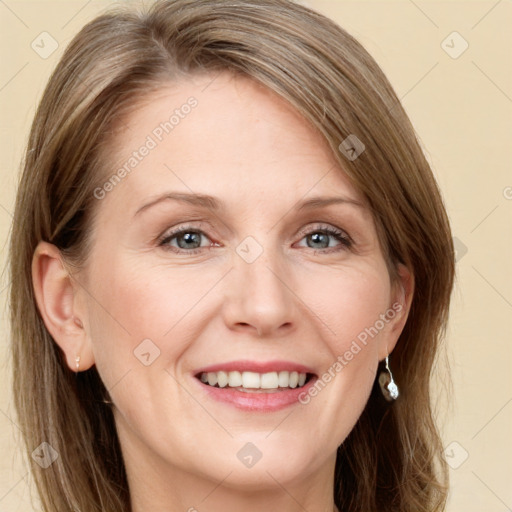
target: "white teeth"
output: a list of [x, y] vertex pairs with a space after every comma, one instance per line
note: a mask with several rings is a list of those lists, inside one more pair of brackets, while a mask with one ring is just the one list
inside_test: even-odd
[[240, 372], [236, 371], [232, 371], [230, 372], [229, 373], [229, 386], [232, 387], [237, 387], [242, 386], [242, 376]]
[[280, 388], [281, 387], [288, 387], [289, 377], [289, 372], [287, 371], [280, 371], [279, 374], [278, 380]]
[[277, 372], [269, 372], [271, 373], [266, 373], [261, 375], [261, 388], [264, 389], [275, 389], [279, 387], [278, 384], [279, 384]]
[[228, 375], [227, 373], [223, 371], [219, 371], [218, 373], [217, 371], [217, 379], [219, 387], [223, 388], [223, 387], [227, 386], [228, 382]]
[[289, 372], [287, 371], [260, 373], [255, 372], [223, 371], [213, 372], [201, 373], [200, 378], [202, 382], [211, 386], [238, 388], [253, 389], [267, 389], [290, 388], [302, 387], [305, 383], [307, 378], [307, 374], [295, 371]]
[[261, 387], [261, 383], [260, 374], [253, 372], [243, 372], [242, 375], [242, 387], [247, 388], [259, 388]]

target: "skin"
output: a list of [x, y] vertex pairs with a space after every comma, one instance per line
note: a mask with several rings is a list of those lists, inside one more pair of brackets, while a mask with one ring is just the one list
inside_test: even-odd
[[[193, 95], [198, 105], [97, 205], [92, 250], [84, 268], [72, 275], [55, 246], [40, 242], [33, 259], [34, 289], [45, 324], [65, 354], [69, 367], [75, 372], [75, 356], [80, 355], [80, 372], [95, 364], [111, 396], [135, 511], [272, 511], [333, 510], [333, 475], [337, 448], [352, 430], [368, 399], [380, 360], [393, 350], [408, 315], [414, 281], [405, 267], [399, 267], [401, 283], [392, 285], [370, 211], [334, 159], [324, 140], [284, 101], [252, 80], [223, 73], [212, 82], [212, 76], [198, 76], [163, 86], [132, 113], [116, 137], [109, 154], [110, 170], [119, 168], [157, 126]], [[198, 386], [193, 374], [201, 366], [240, 359], [263, 361], [279, 359], [305, 364], [321, 376], [351, 345], [354, 339], [397, 302], [403, 307], [308, 404], [297, 404], [275, 412], [248, 412], [210, 399]], [[169, 191], [213, 195], [222, 205], [219, 211], [166, 199], [136, 214], [140, 207]], [[159, 247], [158, 237], [183, 226], [202, 231], [200, 251], [192, 255], [177, 237]], [[314, 196], [343, 197], [355, 201], [296, 211], [296, 205]], [[236, 251], [237, 246], [250, 235], [263, 250], [254, 262], [248, 264]], [[150, 339], [161, 352], [147, 367], [133, 353], [144, 339]], [[263, 456], [252, 468], [246, 468], [236, 454], [248, 441], [257, 447]], [[311, 235], [329, 227], [344, 231], [353, 242], [348, 248], [331, 235], [315, 243]]]

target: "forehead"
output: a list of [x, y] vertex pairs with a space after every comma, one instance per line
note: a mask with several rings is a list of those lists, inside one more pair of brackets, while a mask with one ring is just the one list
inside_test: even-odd
[[151, 196], [169, 187], [188, 192], [193, 191], [222, 197], [234, 194], [240, 200], [282, 200], [285, 193], [290, 199], [310, 193], [338, 192], [362, 200], [339, 165], [323, 137], [287, 102], [272, 91], [251, 79], [225, 72], [217, 75], [208, 74], [193, 76], [163, 85], [161, 89], [148, 93], [118, 128], [106, 158], [108, 165], [107, 178], [116, 173], [123, 175], [109, 199], [129, 204], [142, 196]]

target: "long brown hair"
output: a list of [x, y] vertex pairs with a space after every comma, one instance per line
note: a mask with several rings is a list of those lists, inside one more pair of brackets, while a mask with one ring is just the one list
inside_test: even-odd
[[[454, 273], [454, 255], [449, 224], [440, 192], [409, 120], [385, 75], [362, 46], [334, 22], [307, 8], [287, 0], [158, 0], [148, 10], [118, 9], [92, 20], [70, 43], [48, 83], [33, 122], [17, 196], [10, 248], [11, 291], [10, 295], [15, 404], [28, 453], [45, 440], [59, 453], [59, 458], [45, 470], [29, 458], [43, 507], [48, 511], [71, 510], [121, 512], [130, 510], [129, 489], [112, 413], [101, 401], [106, 393], [95, 367], [76, 375], [67, 368], [62, 353], [49, 334], [38, 311], [31, 282], [31, 261], [37, 243], [44, 240], [56, 245], [68, 261], [80, 266], [87, 258], [95, 209], [94, 188], [105, 179], [105, 149], [116, 126], [127, 112], [150, 91], [180, 76], [225, 70], [245, 75], [267, 86], [294, 106], [323, 136], [354, 186], [365, 196], [371, 208], [392, 279], [396, 279], [397, 263], [404, 263], [414, 275], [415, 291], [408, 320], [392, 355], [393, 373], [402, 393], [396, 403], [388, 406], [375, 385], [363, 414], [337, 453], [334, 496], [337, 507], [345, 512], [430, 512], [443, 510], [447, 491], [447, 473], [431, 403], [431, 374], [446, 324]], [[363, 153], [353, 160], [338, 148], [349, 135], [354, 135], [366, 145]]]

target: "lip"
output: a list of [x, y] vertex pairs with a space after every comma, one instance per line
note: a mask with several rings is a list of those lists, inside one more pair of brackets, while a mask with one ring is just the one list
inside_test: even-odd
[[[314, 385], [318, 377], [311, 368], [297, 363], [286, 361], [277, 361], [261, 362], [244, 360], [242, 361], [234, 361], [207, 366], [194, 372], [194, 380], [203, 392], [210, 398], [218, 402], [224, 403], [245, 411], [262, 412], [274, 412], [295, 405], [300, 404], [299, 397], [303, 393], [307, 394], [310, 387]], [[281, 391], [269, 392], [268, 390], [260, 392], [245, 392], [226, 387], [222, 388], [210, 386], [204, 383], [198, 378], [201, 373], [219, 371], [251, 371], [259, 373], [286, 371], [295, 371], [309, 374], [309, 379], [301, 388], [292, 388]]]
[[204, 372], [233, 371], [250, 371], [258, 373], [263, 373], [285, 371], [296, 371], [300, 373], [307, 373], [316, 374], [312, 368], [294, 362], [281, 360], [267, 361], [265, 362], [261, 361], [239, 360], [222, 363], [212, 365], [198, 369], [193, 374], [197, 376]]

